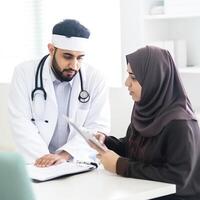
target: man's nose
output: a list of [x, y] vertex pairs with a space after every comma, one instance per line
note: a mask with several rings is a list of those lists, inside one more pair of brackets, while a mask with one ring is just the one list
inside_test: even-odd
[[75, 69], [73, 70], [78, 70], [79, 68], [79, 63], [77, 59], [76, 58], [74, 59], [70, 62], [70, 68]]

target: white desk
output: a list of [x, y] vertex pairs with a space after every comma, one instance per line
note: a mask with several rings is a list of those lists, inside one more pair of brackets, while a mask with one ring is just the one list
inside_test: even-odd
[[142, 200], [154, 198], [170, 194], [175, 193], [175, 185], [165, 183], [128, 178], [121, 177], [110, 173], [102, 169], [98, 169], [93, 171], [81, 174], [62, 178], [46, 182], [37, 183], [33, 183], [33, 188], [35, 192], [36, 196], [36, 200], [98, 200]]

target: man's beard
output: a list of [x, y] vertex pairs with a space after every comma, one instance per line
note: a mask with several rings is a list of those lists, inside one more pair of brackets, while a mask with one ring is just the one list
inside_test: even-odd
[[[71, 68], [65, 69], [62, 71], [58, 70], [60, 69], [55, 57], [55, 53], [52, 60], [52, 70], [57, 79], [61, 81], [61, 82], [65, 81], [68, 82], [72, 80], [77, 73], [77, 71]], [[73, 72], [71, 71], [76, 72], [71, 76], [65, 76], [64, 77], [63, 72]]]

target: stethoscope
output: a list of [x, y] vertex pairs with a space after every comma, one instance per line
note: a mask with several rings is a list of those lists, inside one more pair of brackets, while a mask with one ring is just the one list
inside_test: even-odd
[[[42, 76], [43, 72], [44, 64], [46, 60], [49, 55], [50, 54], [46, 55], [40, 60], [40, 61], [37, 67], [35, 78], [35, 87], [32, 92], [31, 95], [32, 101], [34, 101], [34, 99], [37, 94], [37, 92], [43, 93], [43, 97], [45, 101], [47, 98], [47, 94], [44, 88], [43, 83], [43, 78]], [[79, 70], [80, 81], [81, 89], [80, 94], [79, 92], [78, 100], [82, 103], [86, 103], [90, 100], [90, 96], [88, 92], [87, 91], [83, 89], [83, 83], [81, 70]]]

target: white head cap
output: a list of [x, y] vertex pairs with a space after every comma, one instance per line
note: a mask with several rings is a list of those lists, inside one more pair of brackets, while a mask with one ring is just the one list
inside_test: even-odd
[[85, 38], [77, 37], [68, 37], [61, 35], [53, 34], [52, 37], [52, 44], [56, 47], [62, 49], [76, 51], [85, 51], [83, 52], [87, 51], [89, 43], [89, 39]]

